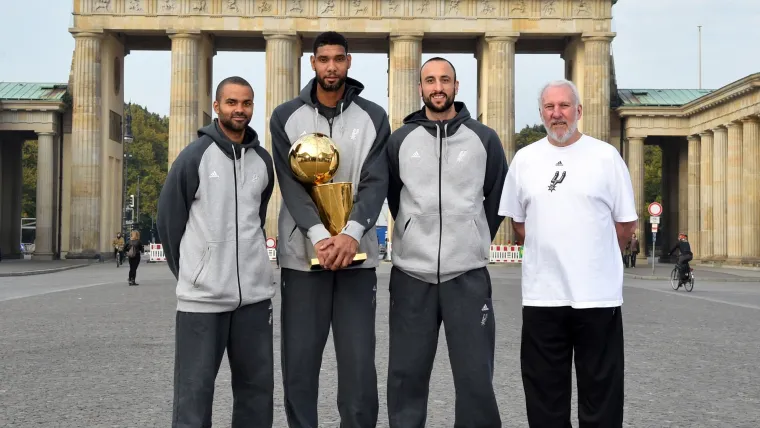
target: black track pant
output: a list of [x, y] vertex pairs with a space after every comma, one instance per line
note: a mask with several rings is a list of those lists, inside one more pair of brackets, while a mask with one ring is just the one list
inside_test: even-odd
[[282, 327], [281, 342], [281, 351], [286, 413], [289, 428], [319, 428], [317, 411], [319, 391], [319, 377], [323, 353], [331, 325], [336, 354], [338, 373], [338, 408], [341, 419], [340, 428], [368, 428], [376, 426], [378, 415], [378, 397], [375, 350], [376, 273], [374, 268], [345, 269], [334, 272], [328, 271], [305, 272], [282, 268], [281, 288], [282, 303], [281, 318]]
[[577, 379], [579, 408], [578, 413], [580, 428], [609, 428], [622, 427], [624, 395], [624, 360], [622, 315], [620, 307], [610, 308], [575, 309], [568, 307], [524, 307], [521, 352], [521, 365], [529, 425], [533, 428], [571, 428], [571, 371], [574, 353]]
[[198, 313], [176, 312], [176, 344], [174, 390], [173, 428], [207, 428], [212, 426], [212, 408], [215, 380], [226, 348], [230, 366], [233, 403], [231, 428], [271, 428], [273, 423], [273, 340], [271, 299], [239, 308], [231, 312], [217, 313]]
[[139, 255], [132, 258], [129, 258], [129, 267], [128, 280], [131, 281], [136, 281], [136, 273], [140, 263], [141, 259]]
[[425, 426], [431, 373], [435, 358], [441, 321], [444, 325], [456, 395], [454, 428], [501, 428], [501, 421], [492, 382], [494, 369], [495, 323], [491, 297], [491, 280], [486, 268], [470, 271], [452, 280], [436, 285], [417, 280], [394, 267], [391, 272], [390, 287], [391, 302], [390, 315], [390, 353], [387, 385], [390, 428], [420, 428]]

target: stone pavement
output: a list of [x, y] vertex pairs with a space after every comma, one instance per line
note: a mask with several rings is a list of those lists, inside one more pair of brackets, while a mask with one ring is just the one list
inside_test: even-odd
[[[700, 279], [707, 279], [717, 282], [760, 282], [760, 270], [751, 269], [715, 267], [691, 263], [690, 265], [694, 270], [695, 278]], [[624, 270], [626, 277], [634, 279], [665, 280], [669, 280], [675, 263], [656, 263], [653, 275], [651, 262], [648, 264], [639, 264], [634, 268], [628, 268]]]
[[[127, 270], [106, 264], [52, 274], [0, 279], [0, 427], [30, 427], [170, 427], [173, 375], [175, 298], [172, 278], [165, 264], [143, 264], [138, 272], [139, 287], [126, 286]], [[626, 427], [756, 427], [760, 416], [760, 380], [757, 367], [760, 356], [760, 285], [752, 283], [720, 283], [700, 278], [692, 293], [672, 291], [666, 281], [626, 280], [624, 314], [626, 345]], [[504, 427], [527, 427], [519, 365], [520, 333], [520, 267], [491, 266], [497, 329], [495, 384]], [[449, 427], [453, 426], [454, 394], [443, 329], [431, 382], [428, 427]], [[388, 263], [379, 268], [377, 323], [377, 364], [380, 405], [379, 427], [388, 427], [385, 402], [388, 332]], [[320, 427], [339, 427], [339, 417], [336, 410], [336, 363], [331, 338], [323, 360], [320, 401]], [[213, 419], [215, 427], [229, 426], [231, 403], [229, 368], [225, 360], [218, 376]], [[286, 427], [283, 408], [279, 354], [279, 296], [275, 298], [275, 427]], [[573, 424], [577, 426], [577, 412], [573, 410]]]
[[95, 262], [88, 260], [49, 260], [3, 259], [0, 263], [0, 277], [37, 275], [42, 274], [46, 274], [84, 267]]

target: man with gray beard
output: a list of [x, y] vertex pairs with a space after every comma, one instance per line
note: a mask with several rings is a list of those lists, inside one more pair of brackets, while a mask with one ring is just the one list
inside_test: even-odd
[[580, 427], [622, 427], [624, 394], [623, 384], [624, 364], [622, 314], [623, 265], [620, 254], [635, 230], [637, 218], [631, 180], [626, 166], [615, 147], [577, 131], [577, 124], [583, 113], [577, 89], [571, 81], [561, 80], [547, 83], [540, 93], [539, 108], [548, 136], [518, 151], [511, 164], [502, 195], [499, 214], [510, 218], [520, 240], [525, 243], [522, 267], [522, 295], [523, 313], [521, 365], [529, 425], [533, 427], [570, 427], [571, 373], [574, 352], [577, 378]]

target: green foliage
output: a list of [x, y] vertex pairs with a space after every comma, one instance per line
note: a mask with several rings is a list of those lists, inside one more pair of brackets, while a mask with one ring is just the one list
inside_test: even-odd
[[133, 143], [125, 143], [125, 154], [132, 156], [126, 160], [127, 178], [127, 197], [131, 194], [137, 195], [138, 176], [140, 189], [139, 196], [139, 211], [142, 222], [147, 222], [149, 226], [151, 218], [155, 220], [159, 195], [167, 174], [168, 156], [168, 137], [169, 121], [168, 117], [149, 112], [146, 108], [135, 104], [125, 106], [125, 114], [129, 110], [132, 116], [132, 134], [134, 138]]
[[23, 170], [22, 177], [23, 182], [22, 186], [22, 217], [36, 217], [36, 200], [37, 178], [37, 164], [38, 142], [35, 140], [24, 141], [22, 148], [22, 166]]
[[[647, 205], [652, 202], [658, 202], [662, 203], [662, 182], [661, 178], [662, 164], [662, 151], [659, 145], [645, 145], [644, 150], [644, 201]], [[649, 221], [649, 214], [645, 211], [645, 220]]]
[[547, 135], [544, 125], [540, 124], [537, 124], [532, 126], [526, 125], [520, 132], [515, 134], [516, 151], [526, 146], [543, 138]]

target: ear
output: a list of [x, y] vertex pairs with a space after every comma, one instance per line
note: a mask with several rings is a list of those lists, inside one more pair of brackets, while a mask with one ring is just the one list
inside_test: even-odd
[[420, 82], [418, 85], [418, 92], [421, 99], [423, 96], [422, 86]]
[[347, 54], [347, 69], [350, 69], [352, 60], [352, 58], [351, 54]]
[[582, 106], [580, 103], [577, 108], [577, 120], [580, 120], [582, 116]]
[[310, 60], [311, 66], [313, 71], [316, 71], [316, 66], [315, 68], [316, 60], [314, 55], [312, 55], [310, 56]]
[[214, 111], [218, 116], [220, 113], [220, 106], [218, 101], [216, 100], [213, 101], [213, 107]]
[[459, 81], [455, 81], [455, 91], [454, 95], [457, 95], [458, 94], [459, 86]]

